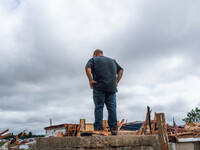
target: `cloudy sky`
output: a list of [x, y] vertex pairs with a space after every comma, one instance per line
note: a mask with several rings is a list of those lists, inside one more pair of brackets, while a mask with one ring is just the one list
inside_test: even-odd
[[[125, 70], [124, 75], [118, 87], [117, 102], [118, 120], [125, 119], [129, 121], [145, 120], [146, 108], [148, 106], [152, 107], [153, 117], [154, 112], [164, 112], [166, 117], [166, 121], [172, 125], [173, 116], [178, 124], [183, 124], [182, 118], [186, 117], [187, 112], [196, 107], [200, 107], [200, 68], [199, 70], [200, 61], [199, 57], [200, 51], [200, 21], [199, 17], [200, 11], [200, 1], [196, 0], [116, 0], [112, 1], [104, 0], [12, 0], [0, 0], [0, 119], [0, 131], [4, 130], [8, 128], [12, 132], [17, 133], [25, 129], [27, 129], [35, 134], [44, 134], [44, 127], [49, 126], [49, 119], [53, 118], [53, 124], [72, 123], [79, 123], [79, 118], [84, 118], [88, 123], [93, 122], [94, 118], [93, 112], [94, 106], [92, 98], [92, 91], [89, 87], [88, 81], [84, 71], [85, 64], [91, 57], [94, 50], [98, 48], [104, 50], [104, 55], [115, 59]], [[107, 119], [107, 113], [105, 108], [104, 119]]]

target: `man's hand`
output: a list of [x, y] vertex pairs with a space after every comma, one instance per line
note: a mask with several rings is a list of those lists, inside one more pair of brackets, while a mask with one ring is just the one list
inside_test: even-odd
[[90, 82], [89, 80], [90, 88], [93, 89], [93, 85], [98, 82], [95, 82], [97, 81], [91, 80]]
[[88, 77], [90, 88], [93, 89], [93, 85], [96, 83], [98, 83], [92, 79], [91, 70], [91, 68], [87, 67], [85, 69], [87, 77]]
[[123, 69], [119, 71], [118, 74], [117, 79], [116, 86], [118, 86], [118, 84], [122, 77], [124, 69], [123, 71]]

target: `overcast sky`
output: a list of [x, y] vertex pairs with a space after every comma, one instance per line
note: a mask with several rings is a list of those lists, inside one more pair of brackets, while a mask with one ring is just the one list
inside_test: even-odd
[[[186, 117], [187, 112], [196, 107], [200, 107], [200, 61], [199, 57], [200, 53], [200, 21], [199, 17], [200, 13], [200, 0], [194, 0], [93, 0], [0, 0], [0, 119], [0, 132], [8, 128], [12, 132], [17, 133], [27, 129], [35, 134], [44, 134], [44, 127], [49, 126], [49, 119], [53, 118], [53, 125], [65, 123], [79, 123], [80, 118], [85, 118], [87, 123], [92, 123], [94, 119], [94, 106], [92, 96], [92, 91], [89, 87], [88, 80], [85, 74], [84, 66], [91, 57], [94, 50], [98, 48], [103, 50], [105, 56], [113, 58], [124, 68], [124, 76], [119, 84], [117, 96], [117, 102], [118, 120], [125, 119], [129, 122], [133, 121], [144, 120], [147, 106], [151, 107], [153, 116], [154, 112], [164, 112], [167, 122], [172, 124], [173, 116], [178, 124], [184, 124], [181, 119]], [[104, 108], [104, 119], [107, 119], [107, 110]]]

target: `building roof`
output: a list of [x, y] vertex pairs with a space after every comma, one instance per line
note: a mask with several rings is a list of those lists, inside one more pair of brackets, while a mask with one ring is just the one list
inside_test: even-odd
[[64, 127], [68, 124], [62, 124], [58, 125], [54, 125], [43, 128], [46, 130], [58, 128]]

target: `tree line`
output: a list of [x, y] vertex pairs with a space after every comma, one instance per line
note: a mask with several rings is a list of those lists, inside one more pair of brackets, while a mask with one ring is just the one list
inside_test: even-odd
[[[28, 132], [27, 134], [25, 131], [23, 137], [19, 137], [19, 139], [23, 139], [32, 138], [39, 137], [43, 137], [46, 135], [35, 135], [31, 133], [33, 132]], [[15, 136], [17, 136], [12, 133], [11, 135], [5, 138], [6, 139], [11, 139], [15, 137]]]

